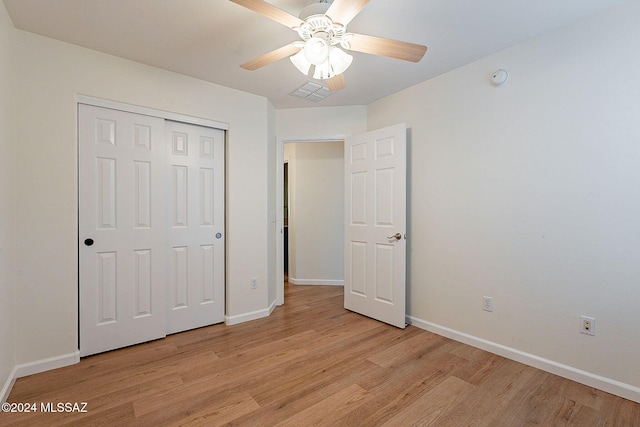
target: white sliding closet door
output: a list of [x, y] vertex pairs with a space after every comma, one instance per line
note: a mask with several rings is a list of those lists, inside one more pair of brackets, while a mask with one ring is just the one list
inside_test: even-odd
[[164, 120], [157, 118], [80, 104], [79, 109], [79, 206], [80, 354], [84, 356], [163, 337], [166, 333], [166, 314], [165, 305], [166, 221], [162, 182], [165, 159], [164, 150]]
[[225, 245], [224, 230], [224, 131], [176, 122], [166, 121], [166, 132], [170, 162], [170, 182], [166, 189], [168, 194], [169, 230], [168, 289], [167, 300], [168, 308], [167, 333], [183, 331], [224, 321], [224, 290], [225, 270], [224, 251]]
[[151, 116], [80, 104], [78, 115], [79, 149], [79, 210], [80, 354], [85, 356], [163, 337], [169, 334], [224, 321], [225, 254], [224, 219], [224, 130], [175, 122]]

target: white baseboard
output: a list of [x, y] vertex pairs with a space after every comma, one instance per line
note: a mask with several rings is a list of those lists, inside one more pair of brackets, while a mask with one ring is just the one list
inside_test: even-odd
[[437, 334], [501, 356], [542, 370], [603, 391], [616, 395], [635, 402], [640, 403], [640, 388], [635, 386], [605, 377], [528, 353], [496, 343], [414, 317], [408, 316], [408, 322], [417, 327]]
[[17, 376], [16, 377], [16, 372], [17, 368], [15, 367], [14, 367], [6, 381], [1, 391], [0, 392], [0, 403], [4, 403], [6, 402], [8, 398], [12, 388], [15, 383]]
[[271, 307], [264, 309], [233, 316], [225, 316], [225, 324], [229, 326], [254, 320], [262, 318], [269, 316], [271, 311]]
[[225, 324], [229, 326], [269, 316], [273, 312], [277, 306], [277, 300], [272, 301], [267, 309], [260, 310], [242, 314], [234, 316], [225, 316]]
[[299, 279], [288, 277], [288, 283], [296, 285], [329, 285], [344, 286], [344, 280], [338, 280], [316, 279]]
[[273, 301], [272, 301], [269, 307], [268, 311], [268, 315], [269, 315], [274, 311], [277, 306], [277, 301], [275, 300]]
[[75, 364], [80, 361], [80, 354], [78, 349], [72, 353], [39, 360], [15, 366], [0, 393], [0, 401], [5, 402], [8, 397], [13, 386], [17, 378], [23, 377], [63, 367]]
[[19, 365], [16, 368], [16, 378], [18, 378], [51, 370], [66, 366], [72, 365], [78, 363], [80, 360], [80, 353], [78, 349], [72, 353], [68, 354], [35, 361]]

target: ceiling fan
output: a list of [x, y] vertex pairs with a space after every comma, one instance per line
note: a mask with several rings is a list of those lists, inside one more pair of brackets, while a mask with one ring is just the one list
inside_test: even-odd
[[346, 27], [357, 14], [368, 4], [370, 0], [321, 0], [308, 6], [296, 17], [262, 0], [229, 0], [235, 3], [291, 28], [299, 34], [300, 40], [267, 53], [240, 65], [244, 69], [255, 70], [289, 56], [291, 61], [304, 75], [309, 75], [310, 68], [314, 66], [313, 79], [327, 80], [327, 85], [331, 91], [336, 91], [345, 87], [344, 72], [351, 64], [353, 57], [343, 50], [348, 50], [389, 57], [419, 63], [427, 50], [426, 46], [384, 38], [347, 32]]

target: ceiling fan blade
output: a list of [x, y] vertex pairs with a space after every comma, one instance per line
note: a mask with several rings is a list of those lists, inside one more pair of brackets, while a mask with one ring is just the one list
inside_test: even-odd
[[340, 74], [331, 78], [326, 81], [328, 87], [331, 92], [334, 92], [345, 88], [346, 86], [345, 81], [344, 74]]
[[230, 0], [230, 1], [253, 11], [273, 20], [291, 28], [299, 26], [303, 24], [302, 20], [262, 0]]
[[289, 44], [275, 50], [262, 55], [252, 60], [242, 64], [239, 66], [247, 70], [255, 70], [262, 67], [284, 58], [292, 55], [300, 50], [300, 48], [293, 45], [294, 44]]
[[367, 35], [358, 34], [354, 34], [352, 39], [349, 42], [349, 49], [360, 52], [404, 60], [414, 62], [419, 62], [422, 58], [427, 50], [426, 46]]
[[334, 0], [326, 13], [334, 23], [338, 23], [346, 26], [369, 2], [371, 0]]

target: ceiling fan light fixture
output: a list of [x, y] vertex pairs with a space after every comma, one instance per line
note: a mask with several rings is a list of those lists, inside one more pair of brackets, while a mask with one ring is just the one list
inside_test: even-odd
[[308, 75], [310, 68], [312, 64], [308, 61], [304, 52], [304, 48], [295, 54], [291, 56], [290, 59], [294, 66], [304, 75]]
[[336, 47], [331, 47], [327, 60], [321, 64], [315, 66], [313, 78], [320, 80], [330, 79], [344, 72], [352, 64], [353, 57]]
[[312, 65], [315, 65], [313, 78], [320, 80], [329, 79], [346, 71], [353, 61], [353, 56], [334, 46], [330, 46], [325, 61], [319, 64], [312, 64], [309, 60], [304, 48], [294, 55], [290, 56], [290, 60], [297, 69], [304, 75], [308, 75]]

